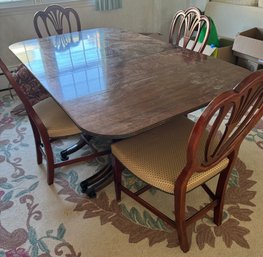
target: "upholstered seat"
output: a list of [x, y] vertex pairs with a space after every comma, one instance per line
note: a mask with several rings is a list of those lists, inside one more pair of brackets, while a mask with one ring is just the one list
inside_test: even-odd
[[[147, 132], [112, 145], [112, 154], [117, 157], [128, 170], [132, 170], [133, 174], [147, 183], [164, 191], [170, 193], [174, 193], [174, 184], [177, 178], [186, 164], [186, 152], [188, 139], [195, 123], [183, 116], [181, 116], [169, 123], [151, 130]], [[229, 162], [228, 158], [225, 158], [210, 169], [203, 173], [195, 172], [187, 184], [187, 191], [189, 191], [203, 183], [216, 175], [221, 171], [226, 168]], [[176, 145], [181, 147], [173, 147]], [[203, 143], [203, 148], [205, 147]]]
[[79, 134], [82, 132], [79, 129], [72, 121], [62, 108], [50, 97], [39, 102], [33, 106], [34, 109], [45, 126], [50, 137], [53, 138], [72, 135]]

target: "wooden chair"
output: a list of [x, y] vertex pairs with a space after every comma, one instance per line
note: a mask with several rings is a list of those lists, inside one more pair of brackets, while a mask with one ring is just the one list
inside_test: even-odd
[[[77, 12], [73, 8], [65, 7], [55, 4], [54, 4], [47, 7], [46, 9], [39, 11], [34, 14], [33, 24], [36, 32], [39, 38], [43, 38], [45, 36], [58, 35], [61, 37], [56, 38], [57, 42], [55, 42], [57, 46], [57, 50], [59, 51], [67, 49], [67, 40], [73, 41], [72, 40], [71, 36], [68, 40], [65, 35], [61, 35], [64, 33], [76, 31], [81, 31], [81, 25], [79, 16]], [[77, 151], [87, 144], [91, 137], [86, 134], [82, 134], [78, 142], [66, 149], [61, 152], [61, 159], [64, 161], [69, 159], [68, 155], [69, 155]]]
[[34, 105], [30, 101], [25, 93], [18, 84], [0, 57], [0, 67], [25, 107], [33, 132], [35, 143], [37, 159], [37, 163], [41, 164], [44, 156], [46, 158], [47, 164], [47, 182], [49, 185], [53, 183], [54, 177], [54, 172], [55, 168], [82, 161], [88, 161], [98, 157], [109, 153], [109, 151], [103, 151], [99, 152], [93, 147], [91, 147], [93, 151], [91, 154], [66, 161], [57, 162], [54, 157], [52, 149], [52, 143], [55, 139], [72, 135], [81, 134], [80, 130], [73, 122], [60, 106], [50, 97], [43, 100]]
[[60, 35], [66, 33], [76, 31], [81, 31], [81, 25], [79, 16], [77, 12], [73, 8], [65, 7], [65, 8], [59, 5], [54, 4], [49, 6], [44, 10], [36, 12], [33, 21], [35, 30], [39, 38], [46, 36], [50, 36], [56, 34]]
[[[232, 90], [223, 93], [217, 97], [209, 104], [196, 123], [183, 116], [176, 118], [170, 122], [128, 139], [112, 144], [115, 187], [117, 200], [121, 201], [121, 192], [122, 190], [169, 224], [177, 229], [180, 246], [183, 251], [187, 252], [190, 246], [187, 237], [187, 226], [204, 216], [209, 210], [214, 209], [214, 223], [220, 225], [222, 220], [224, 197], [230, 175], [236, 160], [242, 141], [263, 115], [263, 71], [258, 71], [248, 76]], [[170, 218], [141, 198], [139, 195], [151, 187], [154, 187], [174, 196], [174, 205], [175, 221]], [[201, 186], [211, 199], [211, 202], [191, 217], [186, 218], [186, 193]], [[124, 167], [131, 171], [134, 175], [146, 183], [145, 187], [134, 193], [122, 185], [121, 178]], [[218, 179], [215, 193], [204, 183], [218, 175]]]
[[[45, 36], [57, 35], [61, 35], [56, 42], [58, 50], [64, 49], [68, 40], [72, 41], [72, 38], [65, 37], [61, 34], [68, 32], [79, 31], [81, 30], [81, 26], [80, 19], [77, 13], [74, 9], [70, 8], [65, 8], [59, 5], [49, 5], [43, 12], [42, 10], [35, 13], [33, 20], [34, 27], [38, 37], [42, 38]], [[22, 88], [27, 89], [26, 91], [32, 102], [36, 103], [50, 96], [49, 95], [30, 72], [24, 65], [20, 65], [17, 70], [12, 73], [17, 82]], [[12, 114], [19, 114], [24, 111], [24, 106], [20, 104], [13, 109]], [[82, 145], [86, 145], [82, 141], [81, 139]], [[68, 158], [64, 155], [64, 159]]]
[[[189, 49], [197, 51], [201, 53], [204, 49], [206, 45], [209, 36], [210, 30], [210, 21], [208, 17], [204, 15], [202, 15], [199, 9], [194, 7], [192, 7], [185, 10], [180, 10], [175, 14], [173, 18], [170, 26], [169, 37], [169, 43], [175, 46], [179, 46], [179, 44], [184, 48], [189, 48]], [[206, 26], [206, 30], [204, 38], [202, 43], [198, 43], [198, 39], [201, 32], [202, 26]]]

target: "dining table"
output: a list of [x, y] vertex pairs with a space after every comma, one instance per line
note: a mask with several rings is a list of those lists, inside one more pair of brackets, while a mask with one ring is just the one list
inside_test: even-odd
[[30, 39], [12, 44], [8, 47], [12, 52], [29, 70], [82, 131], [91, 136], [100, 136], [114, 141], [124, 139], [139, 134], [168, 122], [180, 115], [186, 115], [191, 112], [205, 106], [216, 96], [224, 91], [231, 89], [246, 76], [250, 73], [250, 71], [228, 62], [180, 47], [176, 47], [155, 38], [139, 33], [117, 28], [94, 28], [71, 33], [41, 38]]

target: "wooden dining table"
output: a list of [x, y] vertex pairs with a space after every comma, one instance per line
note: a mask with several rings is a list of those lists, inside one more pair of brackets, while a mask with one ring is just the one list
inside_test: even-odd
[[205, 106], [216, 96], [222, 92], [231, 89], [246, 76], [250, 73], [248, 70], [216, 58], [178, 47], [174, 48], [169, 44], [142, 34], [115, 28], [95, 28], [72, 33], [28, 40], [12, 44], [9, 48], [13, 53], [30, 71], [83, 132], [93, 136], [100, 136], [116, 140], [126, 138], [144, 132], [169, 121], [180, 115], [184, 115]]

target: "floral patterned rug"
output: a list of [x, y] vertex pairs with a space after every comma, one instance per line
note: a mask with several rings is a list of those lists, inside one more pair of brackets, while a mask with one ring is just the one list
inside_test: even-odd
[[[57, 169], [55, 183], [49, 187], [46, 182], [45, 163], [38, 166], [36, 161], [33, 137], [29, 122], [26, 116], [12, 116], [10, 112], [18, 103], [18, 99], [12, 99], [7, 93], [0, 96], [0, 257], [46, 257], [50, 256], [85, 257], [115, 257], [144, 256], [161, 257], [194, 255], [195, 256], [259, 256], [262, 251], [263, 222], [261, 216], [263, 209], [262, 199], [263, 195], [262, 183], [263, 179], [263, 120], [253, 129], [241, 146], [238, 162], [232, 173], [227, 192], [224, 213], [224, 220], [222, 225], [218, 227], [212, 223], [209, 215], [191, 226], [191, 250], [186, 254], [182, 253], [178, 245], [177, 232], [124, 194], [121, 203], [117, 203], [114, 199], [114, 188], [111, 184], [97, 194], [97, 198], [89, 199], [86, 195], [81, 193], [79, 182], [93, 174], [107, 162], [103, 157], [91, 162]], [[172, 216], [172, 197], [156, 190], [151, 190], [144, 196]], [[200, 207], [200, 205], [208, 200], [202, 191], [195, 190], [189, 194], [187, 210], [190, 214]], [[139, 187], [141, 182], [136, 179], [127, 171], [125, 175], [125, 182], [128, 187]], [[68, 139], [64, 141], [57, 141], [55, 148], [57, 154], [77, 139]], [[191, 118], [196, 119], [199, 113], [192, 113]], [[97, 141], [102, 145], [107, 142]]]

